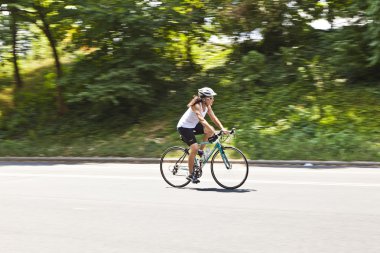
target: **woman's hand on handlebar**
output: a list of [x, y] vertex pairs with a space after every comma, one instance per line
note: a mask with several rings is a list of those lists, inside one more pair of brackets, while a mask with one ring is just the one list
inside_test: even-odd
[[217, 133], [215, 134], [219, 136], [223, 134], [225, 135], [234, 134], [236, 129], [234, 128], [230, 129], [232, 130], [223, 129], [221, 130]]
[[221, 131], [223, 134], [230, 134], [230, 131], [224, 128], [222, 128]]

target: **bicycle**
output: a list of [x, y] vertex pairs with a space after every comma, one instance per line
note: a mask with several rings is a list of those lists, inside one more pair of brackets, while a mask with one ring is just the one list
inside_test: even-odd
[[[200, 142], [199, 145], [216, 143], [215, 144], [208, 156], [199, 157], [198, 154], [195, 158], [194, 165], [194, 173], [199, 179], [202, 175], [202, 170], [211, 157], [211, 173], [213, 178], [218, 185], [226, 189], [235, 189], [243, 185], [248, 176], [249, 170], [249, 166], [246, 158], [242, 151], [234, 147], [221, 145], [223, 142], [234, 135], [236, 130], [232, 129], [224, 140], [225, 134], [221, 131], [209, 139], [208, 142]], [[189, 148], [185, 148], [178, 146], [174, 146], [169, 148], [162, 154], [160, 162], [160, 169], [163, 179], [171, 186], [179, 188], [188, 185], [191, 181], [187, 177], [189, 172], [188, 165]]]

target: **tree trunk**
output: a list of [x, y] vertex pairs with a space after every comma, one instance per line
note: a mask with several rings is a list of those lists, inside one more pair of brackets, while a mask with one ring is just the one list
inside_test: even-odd
[[46, 17], [41, 8], [37, 7], [37, 10], [43, 25], [42, 29], [50, 44], [52, 50], [55, 63], [57, 78], [57, 85], [56, 83], [57, 91], [57, 99], [58, 113], [62, 115], [66, 113], [67, 113], [68, 109], [63, 96], [63, 90], [61, 86], [59, 85], [59, 81], [63, 75], [63, 73], [59, 56], [57, 48], [56, 42], [51, 32], [49, 24], [46, 19]]
[[186, 46], [185, 44], [186, 52], [186, 59], [188, 62], [189, 66], [193, 71], [197, 69], [196, 64], [194, 61], [192, 53], [192, 39], [189, 35], [186, 39]]
[[17, 46], [17, 22], [16, 17], [15, 10], [11, 10], [11, 24], [10, 22], [12, 37], [12, 53], [13, 57], [12, 60], [14, 67], [14, 78], [16, 85], [17, 90], [23, 86], [23, 82], [20, 73], [20, 71], [18, 63]]

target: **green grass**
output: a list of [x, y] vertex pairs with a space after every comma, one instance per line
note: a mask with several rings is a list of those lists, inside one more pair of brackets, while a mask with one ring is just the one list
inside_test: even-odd
[[[174, 132], [169, 132], [167, 126], [163, 125], [161, 121], [156, 121], [138, 125], [133, 125], [125, 128], [111, 129], [98, 128], [95, 126], [82, 126], [80, 129], [76, 128], [74, 132], [72, 128], [70, 132], [59, 130], [56, 134], [52, 133], [45, 135], [41, 132], [29, 131], [28, 136], [25, 136], [20, 139], [4, 140], [0, 142], [0, 156], [112, 156], [145, 157], [158, 157], [165, 147], [172, 145], [179, 144], [178, 135]], [[55, 129], [46, 129], [43, 132], [51, 131]], [[143, 127], [147, 131], [140, 131]], [[153, 123], [154, 127], [149, 128]]]

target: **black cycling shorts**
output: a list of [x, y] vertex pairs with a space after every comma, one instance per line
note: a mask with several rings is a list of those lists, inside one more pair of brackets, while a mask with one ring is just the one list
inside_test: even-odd
[[197, 143], [197, 141], [195, 135], [204, 134], [204, 128], [202, 124], [200, 123], [199, 123], [194, 127], [196, 128], [186, 128], [180, 127], [177, 129], [181, 136], [181, 138], [186, 144], [190, 146], [195, 143]]

